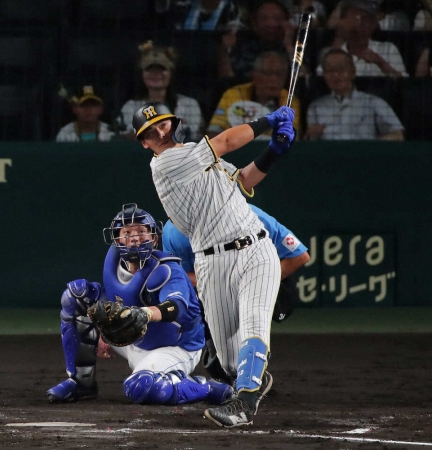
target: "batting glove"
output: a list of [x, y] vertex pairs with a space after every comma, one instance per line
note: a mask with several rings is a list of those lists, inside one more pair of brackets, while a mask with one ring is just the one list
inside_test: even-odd
[[[280, 155], [287, 151], [290, 147], [295, 138], [296, 133], [293, 127], [292, 122], [285, 122], [279, 124], [273, 131], [269, 146], [277, 155]], [[282, 135], [285, 139], [280, 139]]]
[[273, 128], [278, 125], [282, 122], [287, 122], [287, 121], [292, 123], [294, 119], [294, 114], [295, 116], [294, 110], [286, 106], [283, 106], [271, 113], [270, 113], [265, 116], [267, 119], [271, 127]]

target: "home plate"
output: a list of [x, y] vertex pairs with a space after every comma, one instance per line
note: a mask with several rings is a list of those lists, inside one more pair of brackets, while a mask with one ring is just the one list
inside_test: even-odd
[[28, 422], [26, 423], [12, 423], [6, 424], [6, 426], [15, 427], [91, 427], [96, 426], [96, 424], [88, 423], [61, 422], [38, 422], [30, 423], [32, 422]]

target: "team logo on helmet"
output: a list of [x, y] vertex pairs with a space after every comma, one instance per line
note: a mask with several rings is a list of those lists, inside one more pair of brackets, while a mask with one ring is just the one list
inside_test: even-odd
[[151, 119], [153, 117], [157, 116], [158, 113], [156, 111], [154, 107], [155, 106], [150, 106], [146, 108], [143, 108], [142, 113], [142, 114], [146, 116], [147, 120]]

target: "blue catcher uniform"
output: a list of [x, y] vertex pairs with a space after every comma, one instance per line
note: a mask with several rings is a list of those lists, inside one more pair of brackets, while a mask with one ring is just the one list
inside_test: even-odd
[[[112, 347], [115, 352], [126, 358], [133, 373], [123, 382], [125, 395], [134, 403], [149, 404], [179, 404], [204, 400], [219, 405], [234, 393], [229, 385], [200, 377], [190, 375], [199, 362], [204, 342], [204, 326], [198, 298], [194, 289], [178, 258], [155, 249], [160, 228], [150, 215], [133, 204], [126, 204], [114, 219], [110, 227], [104, 230], [105, 242], [111, 244], [105, 259], [103, 274], [103, 285], [82, 279], [68, 283], [62, 298], [61, 322], [62, 340], [68, 379], [47, 391], [49, 400], [62, 402], [97, 397], [98, 391], [95, 377], [96, 355], [99, 333], [87, 315], [87, 308], [97, 301], [120, 301], [126, 306], [147, 307], [157, 307], [166, 302], [175, 307], [176, 315], [168, 320], [149, 322], [146, 334], [139, 341], [124, 347]], [[146, 240], [139, 245], [129, 247], [120, 244], [119, 230], [133, 225], [144, 226], [147, 234], [152, 236], [152, 241]], [[132, 263], [140, 265], [137, 271], [130, 270]], [[106, 231], [110, 234], [107, 240]]]

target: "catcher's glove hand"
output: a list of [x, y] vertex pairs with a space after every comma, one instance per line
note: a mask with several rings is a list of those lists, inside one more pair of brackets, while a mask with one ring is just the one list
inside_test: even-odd
[[98, 301], [86, 310], [90, 318], [100, 332], [104, 341], [112, 345], [121, 347], [131, 344], [146, 334], [149, 318], [147, 312], [143, 308], [123, 306], [120, 302], [106, 302]]

